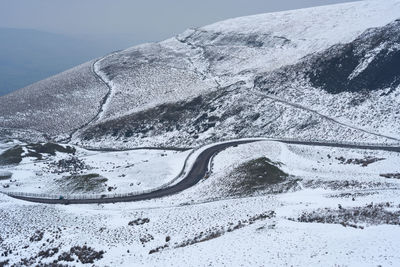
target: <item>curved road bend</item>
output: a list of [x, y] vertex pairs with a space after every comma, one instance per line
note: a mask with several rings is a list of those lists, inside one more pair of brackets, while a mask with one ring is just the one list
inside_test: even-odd
[[[51, 204], [82, 204], [126, 202], [130, 202], [158, 198], [178, 193], [198, 183], [206, 174], [208, 170], [208, 165], [211, 158], [217, 153], [229, 147], [249, 143], [261, 141], [266, 141], [268, 140], [256, 139], [249, 139], [245, 140], [239, 140], [215, 145], [206, 149], [202, 152], [200, 154], [195, 161], [191, 169], [184, 179], [175, 185], [144, 194], [131, 196], [95, 199], [52, 199], [16, 196], [9, 195], [15, 198], [32, 202]], [[395, 152], [400, 152], [400, 146], [393, 147], [381, 146], [351, 145], [352, 144], [329, 143], [306, 141], [291, 141], [275, 139], [268, 139], [271, 141], [277, 141], [289, 144], [335, 147], [344, 148], [364, 149], [377, 150], [383, 150]]]
[[123, 202], [130, 202], [158, 198], [178, 193], [198, 183], [206, 174], [208, 170], [208, 164], [213, 155], [229, 147], [254, 142], [258, 140], [244, 140], [242, 141], [235, 141], [219, 144], [208, 148], [202, 151], [195, 161], [192, 167], [184, 179], [175, 185], [162, 189], [157, 190], [152, 192], [139, 195], [110, 198], [92, 199], [55, 199], [37, 198], [9, 195], [12, 197], [23, 200], [33, 202], [49, 204], [91, 204]]

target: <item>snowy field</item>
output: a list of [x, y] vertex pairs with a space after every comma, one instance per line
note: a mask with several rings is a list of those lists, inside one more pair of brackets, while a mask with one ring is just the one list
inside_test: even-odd
[[[42, 153], [43, 158], [39, 160], [34, 157], [24, 157], [18, 165], [0, 166], [0, 171], [13, 173], [10, 179], [0, 181], [1, 190], [8, 192], [22, 192], [66, 195], [73, 194], [90, 194], [103, 193], [112, 194], [138, 192], [162, 186], [172, 180], [181, 172], [184, 162], [190, 151], [179, 152], [168, 150], [151, 150], [145, 149], [111, 152], [92, 151], [76, 147], [74, 154], [57, 152], [53, 155]], [[0, 144], [0, 153], [16, 145], [16, 142], [8, 144]]]
[[[399, 179], [381, 177], [381, 174], [400, 173], [399, 154], [391, 152], [292, 145], [265, 141], [230, 148], [218, 154], [213, 161], [211, 175], [193, 187], [176, 195], [155, 200], [99, 205], [49, 205], [29, 203], [0, 195], [0, 216], [2, 225], [0, 232], [2, 253], [0, 261], [29, 265], [56, 262], [60, 264], [96, 266], [238, 266], [242, 265], [271, 266], [289, 265], [298, 266], [343, 266], [398, 266], [400, 262], [398, 250], [400, 215]], [[287, 174], [285, 180], [274, 184], [258, 185], [255, 191], [229, 191], [233, 179], [239, 178], [236, 173], [249, 174], [241, 172], [241, 166], [258, 158], [268, 158], [270, 163]]]

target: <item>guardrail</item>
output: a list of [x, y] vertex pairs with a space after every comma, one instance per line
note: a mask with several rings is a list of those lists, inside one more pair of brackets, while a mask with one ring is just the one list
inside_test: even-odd
[[[12, 197], [21, 197], [51, 199], [105, 199], [135, 196], [149, 193], [167, 188], [174, 183], [180, 178], [184, 178], [188, 167], [188, 162], [191, 156], [196, 152], [200, 152], [212, 145], [206, 145], [195, 148], [191, 151], [186, 158], [183, 166], [179, 174], [174, 178], [168, 182], [158, 187], [149, 189], [127, 193], [103, 194], [73, 194], [69, 195], [59, 194], [44, 194], [21, 192], [8, 192], [0, 191], [2, 193]], [[251, 137], [253, 138], [232, 139], [219, 142], [216, 144], [226, 143], [243, 140], [251, 140], [285, 142], [307, 143], [328, 144], [363, 147], [396, 148], [400, 148], [400, 144], [391, 143], [389, 144], [376, 143], [358, 142], [352, 142], [321, 140], [312, 139], [314, 140], [290, 138], [257, 137]], [[211, 166], [212, 156], [209, 163], [209, 169]]]
[[351, 146], [370, 147], [389, 147], [387, 148], [394, 147], [399, 147], [400, 143], [383, 143], [363, 142], [354, 142], [356, 141], [351, 142], [330, 140], [310, 139], [305, 139], [285, 138], [267, 138], [268, 140], [285, 142], [285, 141], [292, 142], [308, 142], [313, 143], [328, 144], [347, 145]]
[[129, 193], [101, 194], [75, 194], [69, 195], [61, 194], [55, 195], [57, 194], [41, 194], [37, 193], [15, 192], [0, 192], [2, 193], [12, 197], [25, 197], [41, 199], [63, 199], [67, 200], [76, 199], [105, 199], [122, 197], [126, 197], [140, 195], [153, 192], [161, 189], [165, 188], [164, 186], [160, 186], [160, 187], [153, 188], [151, 189], [133, 192]]

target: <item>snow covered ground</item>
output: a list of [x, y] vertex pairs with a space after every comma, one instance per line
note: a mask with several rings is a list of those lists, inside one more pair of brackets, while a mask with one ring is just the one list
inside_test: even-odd
[[[31, 264], [54, 262], [82, 266], [91, 259], [78, 252], [84, 250], [97, 266], [132, 266], [132, 264], [148, 266], [237, 266], [244, 265], [271, 266], [284, 265], [303, 266], [307, 265], [320, 266], [348, 265], [353, 266], [397, 266], [400, 262], [398, 251], [400, 204], [400, 180], [381, 177], [381, 173], [399, 173], [399, 154], [391, 152], [290, 145], [265, 141], [230, 148], [220, 153], [214, 158], [211, 176], [195, 186], [176, 195], [159, 199], [130, 203], [121, 203], [101, 205], [49, 205], [35, 204], [17, 200], [0, 195], [0, 216], [2, 225], [0, 232], [2, 250], [6, 252], [0, 259], [9, 263], [26, 262]], [[237, 168], [242, 164], [260, 157], [267, 157], [289, 175], [288, 179], [296, 182], [287, 191], [268, 193], [268, 186], [250, 194], [230, 195], [228, 188]], [[310, 222], [314, 211], [324, 219], [326, 223]], [[335, 216], [339, 212], [350, 212], [351, 216]], [[363, 212], [360, 216], [354, 213], [354, 207]], [[74, 262], [64, 261], [70, 259], [65, 255], [70, 255]], [[361, 159], [380, 159], [365, 162]]]
[[[190, 151], [179, 152], [170, 150], [151, 150], [147, 149], [111, 152], [92, 151], [77, 147], [73, 147], [77, 150], [74, 155], [58, 152], [54, 156], [43, 153], [43, 160], [38, 160], [33, 157], [24, 157], [19, 165], [0, 166], [0, 170], [7, 171], [12, 173], [11, 179], [0, 181], [1, 190], [8, 192], [17, 192], [38, 193], [62, 195], [86, 193], [85, 194], [105, 193], [109, 194], [138, 192], [162, 186], [172, 180], [181, 172], [184, 162]], [[7, 149], [17, 144], [13, 143], [0, 145], [0, 154]]]

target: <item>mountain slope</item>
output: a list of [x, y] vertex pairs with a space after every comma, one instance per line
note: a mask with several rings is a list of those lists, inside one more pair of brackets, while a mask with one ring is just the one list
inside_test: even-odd
[[92, 66], [93, 62], [89, 62], [52, 77], [36, 83], [0, 98], [0, 127], [19, 129], [29, 129], [38, 131], [52, 136], [59, 135], [66, 135], [75, 129], [80, 127], [92, 119], [96, 114], [100, 107], [102, 98], [106, 95], [108, 88], [92, 72]]
[[[74, 113], [74, 120], [65, 115], [69, 110], [58, 110], [60, 116], [65, 118], [63, 122], [57, 121], [33, 126], [26, 121], [33, 121], [30, 114], [23, 121], [16, 116], [11, 120], [2, 120], [2, 127], [30, 128], [55, 135], [63, 135], [75, 132], [72, 139], [74, 143], [93, 146], [127, 147], [157, 145], [170, 146], [196, 145], [222, 139], [255, 136], [272, 136], [319, 139], [386, 142], [398, 142], [400, 135], [398, 111], [399, 102], [398, 54], [398, 22], [394, 21], [400, 17], [400, 0], [383, 1], [367, 1], [237, 18], [217, 23], [197, 29], [191, 29], [175, 37], [159, 43], [142, 45], [109, 55], [94, 64], [94, 73], [87, 72], [96, 85], [88, 91], [98, 96], [89, 100], [89, 112], [81, 115]], [[77, 85], [88, 84], [88, 80], [73, 79], [78, 73], [70, 73], [69, 78], [77, 81]], [[7, 119], [18, 111], [18, 107], [10, 112], [0, 111], [0, 115]], [[105, 96], [106, 86], [110, 91], [101, 109], [99, 105], [101, 96]], [[80, 95], [75, 94], [77, 103], [81, 103]], [[71, 110], [78, 110], [72, 103]], [[376, 76], [378, 69], [383, 72]], [[64, 87], [61, 81], [57, 86]], [[17, 93], [10, 96], [18, 98]]]
[[276, 71], [260, 74], [255, 80], [255, 87], [282, 100], [295, 102], [299, 105], [312, 108], [322, 113], [346, 122], [355, 124], [383, 134], [399, 137], [400, 133], [399, 123], [400, 119], [399, 97], [400, 91], [400, 21], [397, 20], [383, 27], [373, 28], [367, 30], [352, 42], [335, 45], [324, 51], [304, 58], [300, 63], [282, 68]]

